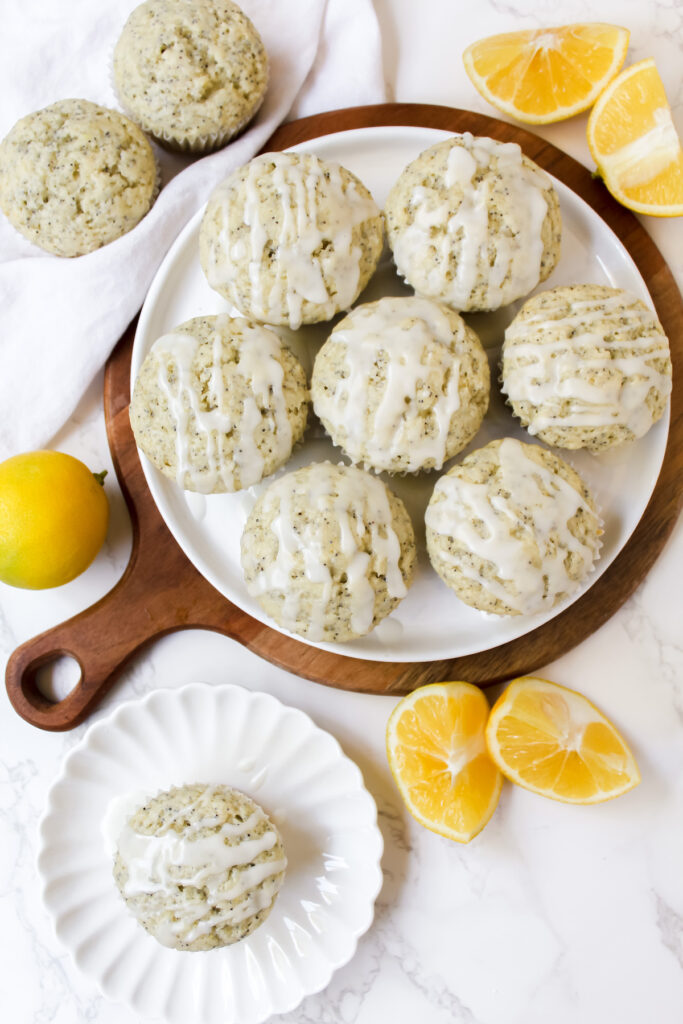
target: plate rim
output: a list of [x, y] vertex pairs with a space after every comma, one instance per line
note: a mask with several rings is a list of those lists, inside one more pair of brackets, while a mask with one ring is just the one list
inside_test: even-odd
[[[130, 712], [144, 709], [150, 714], [149, 705], [156, 700], [175, 702], [194, 692], [202, 692], [217, 701], [219, 694], [239, 693], [239, 699], [262, 700], [276, 708], [281, 715], [292, 715], [311, 735], [322, 734], [334, 753], [335, 763], [341, 762], [351, 769], [353, 778], [353, 792], [360, 792], [371, 813], [370, 821], [363, 825], [373, 845], [372, 859], [363, 865], [367, 878], [367, 902], [363, 919], [355, 929], [349, 929], [350, 945], [340, 958], [327, 959], [327, 968], [320, 981], [313, 986], [299, 985], [299, 989], [285, 1005], [271, 1005], [263, 1014], [250, 1018], [251, 1024], [263, 1024], [271, 1015], [291, 1012], [307, 997], [320, 992], [329, 985], [334, 973], [349, 962], [355, 956], [360, 939], [368, 932], [374, 922], [377, 900], [384, 883], [382, 864], [385, 846], [379, 823], [377, 802], [367, 786], [360, 767], [343, 749], [337, 737], [317, 724], [307, 712], [283, 701], [268, 691], [246, 687], [232, 682], [211, 683], [207, 681], [193, 680], [176, 687], [170, 686], [154, 688], [144, 695], [121, 702], [107, 714], [90, 723], [76, 744], [62, 757], [58, 771], [47, 791], [43, 809], [36, 826], [37, 844], [34, 862], [38, 877], [41, 902], [49, 918], [52, 933], [76, 969], [91, 980], [107, 1000], [126, 1007], [135, 1013], [148, 1013], [139, 1006], [139, 985], [128, 999], [111, 989], [101, 977], [93, 975], [83, 964], [75, 949], [66, 941], [60, 928], [60, 913], [48, 900], [47, 891], [52, 879], [44, 863], [54, 839], [49, 833], [53, 819], [58, 822], [60, 814], [55, 802], [55, 795], [64, 784], [70, 782], [69, 770], [77, 757], [92, 747], [93, 741], [101, 732], [115, 724], [121, 727], [120, 719]], [[173, 1021], [161, 1007], [155, 1011], [160, 1021]], [[100, 834], [101, 818], [97, 823], [97, 838], [103, 848], [104, 841]], [[121, 912], [126, 913], [122, 903]]]

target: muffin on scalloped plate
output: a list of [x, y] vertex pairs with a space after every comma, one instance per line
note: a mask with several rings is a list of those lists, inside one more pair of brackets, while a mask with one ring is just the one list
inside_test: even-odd
[[128, 818], [116, 841], [114, 880], [130, 912], [149, 933], [163, 945], [183, 951], [203, 951], [238, 942], [253, 932], [268, 917], [284, 878], [287, 861], [278, 830], [258, 804], [245, 794], [228, 786], [191, 784], [175, 787], [147, 799]]

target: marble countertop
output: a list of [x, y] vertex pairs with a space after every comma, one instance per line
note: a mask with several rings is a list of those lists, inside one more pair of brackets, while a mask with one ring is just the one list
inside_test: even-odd
[[[682, 596], [683, 526], [679, 523], [656, 564], [631, 599], [595, 634], [555, 663], [539, 667], [539, 674], [584, 692], [617, 724], [631, 744], [642, 770], [642, 785], [622, 799], [597, 807], [567, 807], [507, 785], [491, 823], [465, 848], [421, 829], [404, 810], [385, 763], [384, 725], [395, 700], [333, 691], [277, 670], [224, 637], [201, 631], [180, 632], [156, 643], [127, 669], [94, 717], [156, 687], [177, 687], [190, 680], [231, 681], [269, 692], [309, 713], [317, 724], [333, 733], [360, 768], [377, 803], [385, 842], [383, 886], [374, 923], [351, 962], [336, 973], [327, 989], [276, 1021], [336, 1024], [407, 1024], [418, 1018], [425, 1024], [606, 1024], [679, 1023], [683, 1018], [683, 667]], [[44, 734], [18, 719], [4, 695], [0, 701], [0, 1001], [5, 1019], [16, 1024], [133, 1024], [143, 1019], [101, 997], [92, 982], [77, 971], [55, 937], [40, 898], [35, 867], [36, 829], [48, 788], [64, 755], [82, 737], [85, 725], [68, 734]], [[491, 32], [590, 19], [617, 22], [631, 29], [630, 63], [654, 55], [683, 135], [683, 7], [680, 0], [603, 0], [598, 9], [581, 0], [484, 0], [472, 5], [458, 0], [374, 0], [382, 28], [389, 99], [447, 104], [495, 114], [468, 82], [459, 57], [466, 44]], [[0, 584], [0, 656], [4, 663], [17, 644], [89, 606], [113, 587], [127, 562], [131, 540], [127, 514], [111, 465], [103, 423], [100, 375], [52, 446], [81, 457], [94, 469], [107, 467], [112, 519], [106, 547], [84, 576], [53, 592], [18, 591]], [[683, 287], [683, 221], [642, 219]], [[583, 117], [538, 129], [540, 134], [591, 168]], [[69, 672], [52, 679], [56, 695], [69, 685]]]

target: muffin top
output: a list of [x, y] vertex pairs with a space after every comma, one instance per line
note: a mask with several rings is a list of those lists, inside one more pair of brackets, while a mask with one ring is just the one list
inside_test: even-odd
[[383, 233], [381, 214], [368, 190], [353, 174], [341, 166], [306, 153], [266, 153], [238, 169], [215, 190], [207, 206], [200, 230], [200, 258], [208, 283], [246, 315], [266, 323], [287, 324], [293, 328], [330, 319], [338, 312], [350, 307], [374, 271], [381, 254]]
[[303, 367], [272, 330], [247, 320], [222, 315], [192, 318], [156, 340], [143, 363], [134, 386], [130, 410], [131, 423], [138, 446], [161, 472], [177, 481], [185, 490], [213, 493], [244, 489], [271, 473], [289, 458], [293, 446], [304, 433], [308, 408], [308, 392]]
[[575, 591], [592, 568], [600, 547], [601, 524], [591, 496], [579, 475], [562, 459], [542, 448], [505, 437], [473, 452], [438, 480], [426, 512], [427, 546], [434, 568], [461, 599], [479, 609], [503, 615], [532, 614], [546, 610]]
[[262, 102], [267, 85], [268, 65], [265, 50], [256, 29], [238, 6], [228, 0], [147, 0], [131, 12], [114, 50], [113, 70], [115, 85], [123, 105], [142, 126], [161, 141], [184, 148], [212, 148], [225, 142], [250, 120]]
[[503, 388], [515, 413], [529, 431], [550, 444], [569, 449], [586, 448], [596, 452], [643, 436], [663, 413], [671, 390], [672, 369], [668, 341], [654, 313], [640, 300], [626, 292], [601, 285], [590, 284], [555, 288], [528, 299], [506, 331], [502, 357]]
[[489, 398], [489, 370], [486, 355], [477, 337], [457, 313], [447, 307], [419, 297], [387, 297], [355, 308], [338, 324], [317, 355], [312, 376], [312, 394], [315, 411], [333, 440], [352, 459], [376, 470], [397, 473], [441, 468], [445, 459], [452, 457], [467, 444], [481, 424]]
[[70, 257], [86, 254], [114, 240], [134, 227], [151, 207], [157, 190], [157, 172], [151, 146], [139, 127], [120, 113], [81, 99], [65, 99], [28, 115], [17, 122], [0, 145], [0, 207], [16, 229], [28, 239], [50, 253]]
[[241, 562], [249, 592], [282, 627], [315, 641], [346, 641], [366, 634], [404, 598], [412, 577], [415, 559], [415, 544], [411, 521], [403, 503], [377, 478], [355, 467], [326, 463], [316, 463], [276, 479], [258, 499], [247, 520], [241, 540]]
[[252, 932], [266, 918], [281, 887], [287, 863], [280, 835], [261, 807], [245, 794], [224, 785], [211, 786], [198, 784], [177, 787], [153, 796], [130, 816], [118, 839], [114, 868], [114, 879], [130, 911], [162, 945], [185, 951], [207, 950], [236, 942]]
[[559, 257], [561, 222], [558, 199], [549, 176], [523, 154], [518, 145], [464, 133], [432, 146], [405, 168], [390, 192], [385, 208], [388, 236], [398, 270], [418, 293], [444, 302], [457, 310], [493, 310], [524, 295], [550, 274]]

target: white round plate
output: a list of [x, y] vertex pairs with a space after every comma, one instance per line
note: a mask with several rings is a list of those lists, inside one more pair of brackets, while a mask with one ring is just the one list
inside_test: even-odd
[[[111, 716], [93, 725], [69, 755], [49, 793], [47, 808], [41, 823], [38, 869], [43, 885], [43, 897], [59, 937], [79, 967], [98, 984], [104, 995], [142, 1014], [161, 1018], [172, 1024], [256, 1024], [276, 1013], [291, 1011], [306, 996], [325, 988], [334, 970], [350, 960], [360, 936], [370, 927], [382, 878], [380, 863], [383, 845], [374, 801], [365, 788], [359, 769], [343, 753], [337, 741], [301, 711], [284, 706], [272, 696], [229, 685], [192, 684], [176, 690], [162, 690], [119, 707]], [[113, 881], [111, 857], [100, 829], [110, 800], [131, 793], [144, 795], [191, 782], [222, 783], [236, 787], [256, 799], [279, 826], [288, 860], [286, 878], [270, 915], [254, 933], [235, 945], [201, 953], [183, 953], [160, 945], [130, 915]]]
[[[413, 520], [420, 558], [413, 585], [399, 607], [369, 635], [353, 642], [315, 645], [345, 655], [380, 661], [423, 661], [451, 658], [488, 650], [533, 630], [571, 604], [608, 568], [637, 526], [656, 483], [665, 450], [669, 420], [668, 412], [643, 439], [596, 457], [587, 452], [559, 453], [578, 470], [594, 493], [604, 521], [603, 546], [597, 568], [576, 595], [543, 614], [502, 618], [481, 613], [460, 602], [430, 567], [424, 543], [424, 512], [438, 475], [381, 478], [404, 500]], [[171, 532], [194, 565], [224, 596], [259, 620], [279, 629], [247, 592], [240, 567], [239, 544], [244, 522], [256, 498], [273, 477], [243, 493], [203, 497], [185, 492], [158, 471], [141, 455], [143, 469], [154, 500]], [[553, 178], [560, 199], [563, 223], [562, 256], [554, 273], [536, 291], [567, 284], [600, 283], [627, 290], [653, 306], [646, 285], [625, 247], [596, 212], [561, 182]], [[231, 307], [207, 283], [197, 258], [201, 210], [186, 226], [162, 264], [142, 309], [134, 345], [131, 370], [132, 383], [154, 340], [192, 316], [231, 311]], [[426, 148], [450, 134], [441, 130], [401, 127], [380, 127], [354, 130], [327, 136], [293, 147], [346, 165], [369, 187], [380, 207], [401, 170]], [[481, 429], [462, 455], [504, 435], [533, 441], [504, 404], [498, 388], [498, 353], [504, 330], [524, 300], [493, 313], [466, 316], [489, 350], [492, 368], [492, 399]], [[321, 460], [342, 461], [341, 452], [322, 433], [310, 431], [281, 473]], [[276, 328], [310, 373], [314, 354], [332, 329], [329, 323], [292, 331]], [[386, 294], [413, 294], [397, 276], [387, 253], [360, 301], [371, 301]]]

